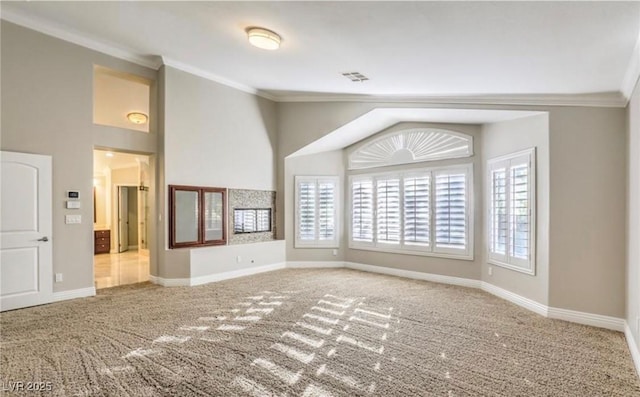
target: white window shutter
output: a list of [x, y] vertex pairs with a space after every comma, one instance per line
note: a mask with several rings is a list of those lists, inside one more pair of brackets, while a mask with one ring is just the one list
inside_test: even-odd
[[302, 241], [314, 241], [316, 238], [316, 185], [315, 181], [303, 180], [298, 183], [298, 239]]
[[335, 221], [336, 215], [335, 200], [336, 202], [335, 192], [336, 186], [334, 181], [319, 181], [318, 186], [318, 239], [322, 241], [332, 241], [336, 239]]
[[509, 225], [508, 218], [508, 209], [507, 174], [508, 162], [501, 164], [496, 164], [494, 168], [490, 170], [491, 185], [490, 202], [490, 234], [489, 232], [490, 245], [489, 256], [503, 261], [507, 261], [507, 249]]
[[473, 164], [463, 164], [444, 168], [423, 168], [376, 174], [359, 175], [350, 177], [351, 223], [349, 244], [351, 248], [388, 252], [467, 259], [473, 259], [473, 240], [469, 226], [473, 221], [473, 207], [470, 181], [473, 175]]
[[338, 200], [338, 177], [328, 176], [319, 177], [315, 176], [296, 176], [295, 180], [296, 192], [296, 224], [295, 247], [320, 248], [338, 247], [338, 222], [337, 218]]
[[509, 223], [511, 232], [510, 239], [510, 256], [518, 259], [529, 260], [529, 230], [530, 224], [529, 215], [529, 191], [528, 164], [522, 164], [512, 165], [510, 169], [510, 187], [509, 191], [510, 201], [510, 216]]
[[428, 247], [430, 244], [431, 235], [430, 226], [431, 219], [430, 196], [430, 174], [420, 176], [410, 176], [404, 178], [404, 221], [403, 230], [404, 244], [408, 245], [423, 246]]
[[376, 217], [377, 243], [394, 244], [400, 244], [400, 180], [397, 178], [389, 179], [378, 179], [376, 185], [377, 209]]
[[356, 242], [364, 242], [373, 243], [374, 198], [373, 193], [373, 183], [372, 179], [352, 180], [351, 193], [351, 202], [352, 206], [351, 213], [352, 221], [351, 226], [352, 240]]
[[465, 251], [467, 248], [468, 224], [467, 219], [467, 174], [463, 171], [444, 171], [435, 173], [435, 250], [442, 253]]
[[498, 265], [531, 274], [535, 274], [535, 148], [490, 160], [488, 164], [490, 183], [490, 200], [489, 204], [490, 236], [488, 258], [490, 262]]

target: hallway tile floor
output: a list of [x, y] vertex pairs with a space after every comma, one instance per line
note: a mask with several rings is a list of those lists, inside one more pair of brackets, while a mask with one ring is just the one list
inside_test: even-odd
[[130, 250], [122, 253], [114, 254], [99, 254], [94, 256], [95, 285], [97, 289], [105, 288], [134, 283], [144, 282], [149, 280], [149, 257], [141, 254], [136, 250]]

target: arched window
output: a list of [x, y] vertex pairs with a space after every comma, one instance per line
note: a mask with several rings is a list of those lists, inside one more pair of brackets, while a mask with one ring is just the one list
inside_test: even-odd
[[473, 260], [473, 164], [469, 159], [453, 164], [431, 166], [423, 163], [428, 161], [471, 157], [474, 153], [472, 136], [448, 130], [429, 128], [414, 128], [384, 134], [355, 148], [348, 156], [350, 170], [357, 170], [403, 164], [422, 163], [406, 167], [352, 173], [349, 177], [350, 188], [348, 206], [350, 213], [349, 248], [356, 249], [443, 257], [469, 260]]
[[349, 170], [362, 169], [385, 166], [455, 158], [468, 157], [473, 156], [473, 140], [471, 136], [457, 132], [442, 129], [428, 128], [413, 128], [394, 132], [383, 135], [358, 147], [349, 154]]

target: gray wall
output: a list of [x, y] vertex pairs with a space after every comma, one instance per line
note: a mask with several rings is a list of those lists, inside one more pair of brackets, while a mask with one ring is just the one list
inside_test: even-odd
[[[64, 282], [54, 284], [54, 292], [93, 287], [93, 226], [92, 191], [94, 146], [153, 154], [156, 150], [156, 134], [136, 132], [93, 124], [93, 73], [95, 64], [139, 75], [152, 80], [156, 80], [156, 72], [4, 21], [0, 22], [1, 30], [1, 145], [2, 150], [50, 155], [53, 159], [53, 235], [51, 239], [53, 246], [53, 272], [64, 274]], [[68, 210], [64, 208], [66, 190], [79, 190], [83, 206], [80, 210]], [[64, 215], [73, 212], [82, 215], [82, 225], [64, 225]], [[155, 107], [149, 116], [155, 117]], [[156, 259], [152, 256], [152, 266]]]
[[627, 307], [626, 318], [630, 329], [637, 345], [640, 350], [640, 319], [640, 272], [640, 88], [637, 84], [627, 109], [628, 121], [628, 149], [627, 153], [628, 167], [627, 184], [628, 182], [627, 197], [627, 271], [626, 275], [627, 279], [626, 289], [627, 293], [626, 301]]
[[[549, 132], [548, 115], [542, 114], [534, 116], [504, 122], [485, 124], [482, 129], [483, 163], [485, 167], [483, 174], [484, 189], [482, 197], [488, 197], [490, 181], [486, 168], [487, 160], [533, 147], [536, 148], [536, 269], [535, 275], [531, 275], [487, 263], [487, 241], [483, 243], [482, 270], [482, 279], [489, 283], [546, 305], [549, 303], [549, 218], [550, 206], [549, 139]], [[488, 238], [488, 219], [486, 216], [482, 231], [484, 236]], [[492, 276], [488, 271], [488, 267], [492, 267]]]
[[[168, 218], [167, 197], [167, 186], [172, 184], [264, 190], [276, 190], [276, 119], [275, 104], [270, 101], [164, 65], [161, 69], [160, 107], [164, 114], [160, 130], [162, 153], [159, 182], [163, 220]], [[237, 263], [232, 251], [218, 247], [198, 248], [168, 249], [168, 226], [164, 220], [158, 235], [159, 255], [160, 261], [157, 276], [165, 278], [186, 278], [197, 275], [201, 276], [231, 269], [237, 270], [265, 263], [243, 261]], [[192, 258], [195, 254], [201, 263], [208, 263], [209, 268], [200, 267], [192, 272]], [[261, 247], [272, 247], [275, 245], [261, 245]], [[284, 261], [284, 250], [280, 260]]]
[[[476, 125], [413, 123], [400, 123], [383, 130], [371, 137], [348, 148], [347, 152], [359, 144], [376, 139], [379, 135], [410, 128], [429, 127], [452, 130], [473, 136], [474, 144], [474, 157], [444, 161], [435, 161], [419, 164], [427, 167], [464, 163], [473, 163], [474, 223], [474, 260], [460, 260], [429, 256], [406, 255], [346, 248], [346, 260], [352, 262], [442, 275], [472, 279], [480, 279], [480, 267], [483, 259], [482, 250], [483, 245], [482, 212], [483, 197], [482, 192], [482, 168], [481, 155], [482, 151], [480, 126]], [[347, 171], [347, 176], [384, 170], [406, 169], [417, 166], [415, 164], [404, 166], [398, 166], [352, 171]], [[344, 242], [347, 248], [349, 242]]]
[[549, 306], [623, 318], [625, 311], [625, 235], [626, 153], [626, 109], [616, 108], [569, 108], [553, 109], [550, 113], [550, 172], [551, 178], [550, 247]]
[[[371, 103], [274, 103], [168, 67], [160, 71], [161, 86], [152, 85], [152, 99], [158, 89], [161, 103], [151, 102], [150, 134], [92, 124], [93, 64], [139, 75], [155, 81], [157, 72], [2, 21], [1, 26], [2, 150], [44, 154], [53, 156], [53, 271], [65, 273], [64, 282], [53, 285], [56, 292], [93, 286], [92, 217], [91, 199], [92, 185], [92, 151], [94, 147], [125, 150], [151, 154], [152, 169], [159, 160], [158, 191], [162, 223], [158, 225], [159, 265], [154, 262], [155, 242], [150, 240], [152, 274], [170, 278], [190, 276], [191, 250], [166, 250], [166, 185], [176, 183], [268, 190], [276, 189], [279, 197], [286, 197], [285, 158], [290, 154], [376, 107], [395, 107], [399, 104]], [[638, 95], [637, 91], [629, 109], [573, 107], [478, 106], [474, 107], [549, 111], [550, 210], [549, 241], [549, 306], [620, 317], [625, 313], [625, 265], [628, 261], [628, 319], [638, 315], [638, 262], [637, 241], [638, 163]], [[79, 225], [64, 225], [64, 192], [78, 189], [85, 204], [80, 211], [84, 222]], [[196, 257], [213, 267], [198, 269], [197, 274], [215, 273], [217, 260], [228, 262], [231, 257], [218, 258], [214, 248], [197, 251]], [[285, 200], [278, 200], [278, 230], [284, 231]], [[626, 188], [627, 113], [629, 124], [629, 195]], [[625, 244], [625, 201], [629, 203], [629, 253]], [[152, 222], [159, 218], [152, 201]], [[163, 111], [164, 118], [157, 118], [156, 105]], [[398, 257], [391, 256], [378, 263], [388, 263]], [[416, 107], [451, 107], [421, 104]], [[150, 224], [150, 234], [155, 234], [155, 224]], [[240, 267], [250, 267], [256, 264], [244, 263]]]
[[[624, 316], [625, 260], [625, 142], [626, 120], [625, 110], [617, 108], [525, 106], [472, 106], [476, 108], [542, 111], [549, 112], [549, 161], [550, 167], [549, 282], [548, 305], [555, 307], [618, 317]], [[289, 194], [284, 188], [284, 171], [285, 157], [352, 120], [375, 108], [394, 107], [452, 107], [447, 105], [380, 103], [329, 102], [325, 103], [278, 103], [279, 136], [278, 141], [278, 196]], [[284, 224], [284, 211], [279, 210], [279, 223]], [[397, 260], [398, 256], [390, 256], [387, 261]], [[455, 108], [473, 108], [456, 104]]]

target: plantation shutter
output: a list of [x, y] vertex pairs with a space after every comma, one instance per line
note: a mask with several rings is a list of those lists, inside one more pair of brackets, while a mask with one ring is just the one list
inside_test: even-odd
[[430, 240], [430, 175], [415, 177], [404, 177], [404, 245], [429, 246]]
[[507, 173], [508, 163], [499, 165], [490, 171], [491, 178], [490, 217], [491, 226], [490, 235], [490, 255], [502, 260], [506, 260], [509, 223], [508, 219], [507, 194]]
[[466, 174], [462, 172], [449, 171], [449, 172], [439, 172], [435, 174], [435, 248], [440, 252], [458, 252], [467, 248], [467, 230], [466, 199], [467, 195], [466, 190]]
[[533, 274], [534, 270], [534, 228], [532, 214], [535, 200], [534, 171], [534, 148], [526, 151], [492, 160], [488, 162], [491, 181], [490, 214], [491, 226], [489, 248], [489, 259], [500, 265]]
[[397, 178], [391, 178], [389, 179], [378, 179], [376, 185], [377, 207], [376, 219], [377, 231], [377, 242], [382, 243], [395, 244], [399, 244], [400, 240], [400, 180]]
[[316, 238], [316, 185], [315, 181], [309, 180], [303, 180], [298, 183], [298, 239], [302, 241], [314, 241]]
[[364, 180], [352, 180], [352, 240], [360, 242], [373, 242], [373, 183], [371, 179]]
[[510, 238], [510, 256], [517, 259], [528, 260], [529, 256], [530, 224], [530, 217], [529, 196], [530, 192], [529, 181], [529, 163], [512, 165], [510, 169], [510, 187], [509, 191], [510, 199], [510, 215], [509, 224], [511, 233]]
[[[317, 177], [313, 176], [296, 176], [296, 232], [295, 247], [338, 247], [338, 239], [337, 202], [338, 196], [338, 177], [328, 176]], [[270, 219], [264, 218], [261, 223], [270, 222]]]
[[335, 182], [331, 181], [319, 181], [318, 186], [318, 239], [322, 241], [332, 240], [336, 240], [335, 219]]

